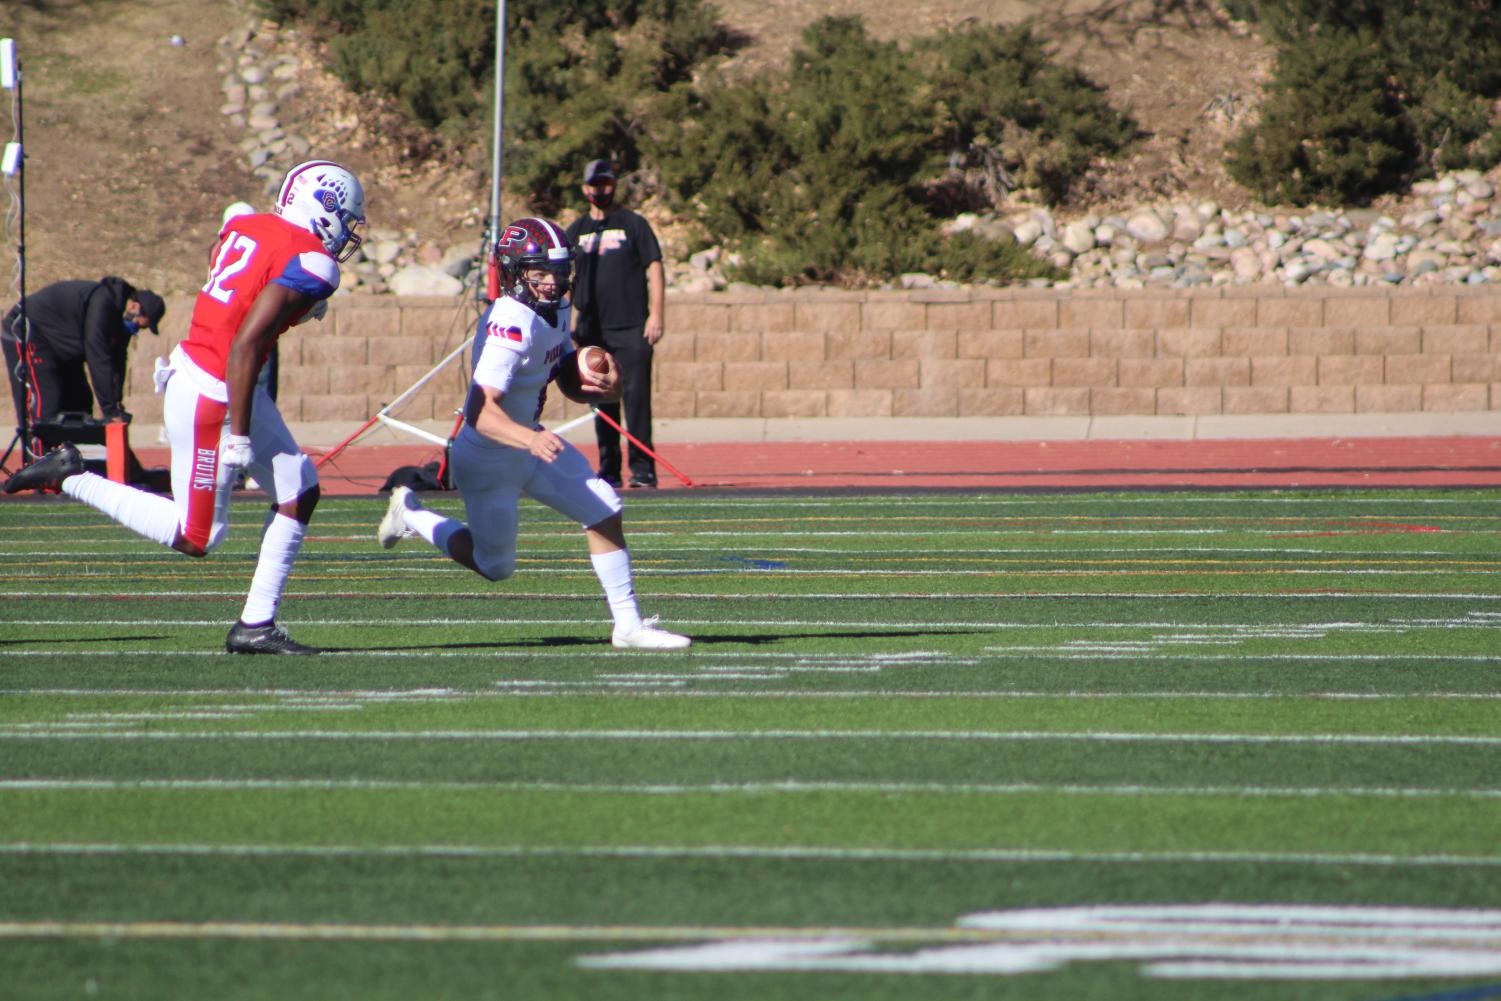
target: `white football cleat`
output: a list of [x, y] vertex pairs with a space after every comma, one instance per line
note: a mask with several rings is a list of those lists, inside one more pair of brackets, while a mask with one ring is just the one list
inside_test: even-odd
[[408, 533], [405, 521], [405, 513], [410, 508], [411, 488], [399, 485], [392, 490], [387, 509], [375, 535], [384, 549], [391, 549]]
[[617, 626], [613, 632], [612, 641], [614, 647], [625, 649], [646, 649], [661, 650], [682, 649], [691, 645], [690, 638], [656, 628], [657, 617], [653, 616], [633, 629], [623, 629]]

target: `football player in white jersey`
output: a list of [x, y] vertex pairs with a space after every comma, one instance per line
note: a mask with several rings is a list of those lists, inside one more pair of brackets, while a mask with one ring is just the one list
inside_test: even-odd
[[409, 487], [395, 488], [376, 537], [388, 549], [409, 533], [418, 535], [460, 564], [493, 581], [508, 579], [515, 571], [519, 499], [523, 493], [579, 523], [584, 529], [593, 568], [603, 587], [614, 621], [612, 640], [614, 647], [662, 650], [689, 647], [690, 639], [655, 627], [655, 619], [643, 620], [635, 597], [630, 558], [623, 532], [620, 500], [614, 489], [596, 476], [590, 463], [573, 445], [538, 424], [548, 383], [555, 381], [566, 397], [591, 404], [620, 398], [619, 373], [612, 360], [604, 373], [582, 373], [571, 343], [568, 298], [574, 252], [561, 227], [546, 219], [522, 218], [508, 225], [494, 248], [503, 288], [478, 336], [474, 373], [464, 408], [463, 425], [451, 448], [450, 470], [465, 503], [467, 524], [423, 508]]

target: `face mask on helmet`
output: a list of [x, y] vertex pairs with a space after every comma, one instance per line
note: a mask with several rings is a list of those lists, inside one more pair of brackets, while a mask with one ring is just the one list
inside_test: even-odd
[[365, 223], [363, 187], [350, 171], [331, 161], [309, 161], [289, 171], [280, 190], [275, 207], [276, 214], [308, 230], [318, 237], [327, 251], [339, 261], [348, 261], [363, 241], [357, 230]]
[[542, 267], [527, 265], [521, 269], [518, 287], [524, 290], [526, 297], [522, 300], [544, 305], [555, 305], [563, 300], [570, 289], [571, 279], [571, 267], [553, 265]]

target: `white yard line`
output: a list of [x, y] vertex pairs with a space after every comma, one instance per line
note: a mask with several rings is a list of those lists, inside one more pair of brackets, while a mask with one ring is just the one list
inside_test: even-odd
[[1403, 746], [1501, 746], [1501, 736], [1422, 734], [1355, 734], [1347, 733], [1291, 734], [1156, 733], [1077, 731], [801, 730], [504, 730], [339, 731], [317, 730], [269, 731], [159, 731], [117, 730], [83, 733], [68, 730], [52, 731], [44, 724], [21, 724], [26, 730], [0, 726], [0, 738], [32, 740], [170, 741], [278, 741], [317, 740], [340, 741], [484, 741], [509, 742], [550, 741], [684, 741], [688, 742], [790, 740], [810, 741], [893, 740], [980, 742], [1076, 741], [1094, 743], [1152, 743], [1384, 745]]
[[[1170, 594], [1155, 592], [1058, 591], [1005, 593], [992, 591], [894, 592], [821, 592], [797, 594], [758, 592], [681, 593], [664, 592], [651, 594], [650, 601], [786, 601], [804, 603], [809, 601], [892, 600], [946, 601], [961, 600], [1019, 601], [1071, 599], [1167, 602], [1199, 599], [1293, 601], [1362, 600], [1443, 601], [1469, 600], [1490, 602], [1501, 601], [1501, 592], [1410, 592], [1338, 591], [1276, 592], [1174, 591]], [[531, 592], [497, 588], [483, 591], [445, 591], [351, 590], [289, 592], [283, 596], [289, 600], [341, 598], [399, 597], [438, 600], [475, 600], [492, 602], [503, 599], [544, 599], [552, 601], [598, 601], [597, 594], [559, 594], [555, 592]], [[152, 591], [130, 590], [130, 598], [244, 598], [244, 589], [219, 591], [208, 590]], [[6, 598], [33, 598], [100, 599], [101, 591], [56, 590], [7, 590], [0, 593]]]
[[[774, 619], [674, 618], [674, 623], [687, 626], [762, 626], [844, 628], [965, 628], [981, 630], [1190, 630], [1235, 632], [1240, 635], [1301, 636], [1313, 632], [1336, 631], [1347, 633], [1378, 632], [1417, 628], [1501, 628], [1501, 613], [1472, 611], [1460, 616], [1426, 619], [1403, 619], [1380, 622], [1324, 621], [1275, 625], [1264, 623], [1173, 621], [1066, 621], [1031, 622], [964, 620], [920, 620]], [[536, 625], [559, 626], [599, 624], [597, 619], [528, 618], [521, 620], [499, 616], [483, 618], [426, 617], [420, 618], [298, 618], [291, 621], [300, 626], [377, 626], [441, 628], [458, 625]], [[113, 627], [149, 625], [156, 626], [223, 628], [223, 619], [117, 619], [84, 618], [68, 619], [0, 619], [0, 625], [64, 627], [101, 626]]]
[[432, 781], [348, 779], [206, 779], [0, 779], [0, 791], [252, 791], [256, 790], [363, 791], [544, 792], [665, 796], [854, 793], [909, 794], [1015, 795], [1045, 794], [1118, 797], [1158, 796], [1316, 799], [1335, 797], [1390, 799], [1501, 799], [1501, 788], [1464, 789], [1421, 787], [1324, 787], [1085, 785], [1034, 783], [955, 783], [791, 781], [692, 784]]
[[[1389, 654], [1266, 654], [1214, 655], [1203, 653], [1166, 654], [1133, 650], [1129, 653], [1073, 652], [1061, 647], [987, 647], [979, 661], [1045, 658], [1072, 661], [1101, 661], [1149, 658], [1154, 661], [1314, 662], [1325, 663], [1501, 663], [1501, 655]], [[544, 659], [578, 661], [581, 657], [596, 655], [629, 661], [635, 654], [613, 650], [602, 637], [598, 650], [542, 651], [497, 645], [493, 648], [453, 651], [415, 647], [392, 650], [321, 650], [322, 659], [408, 659], [418, 654], [425, 659], [514, 658], [524, 660]], [[213, 658], [233, 656], [222, 650], [109, 650], [109, 658]], [[73, 658], [94, 650], [10, 650], [3, 654], [8, 658]], [[734, 654], [672, 654], [674, 661], [708, 657], [728, 658], [789, 657], [810, 658], [814, 654], [775, 654], [746, 652]], [[974, 663], [975, 656], [946, 658], [956, 663]], [[935, 657], [926, 662], [932, 664], [943, 662]]]
[[241, 845], [194, 843], [12, 843], [0, 843], [0, 855], [156, 856], [175, 855], [262, 857], [530, 858], [535, 857], [657, 859], [731, 859], [942, 862], [1156, 864], [1224, 864], [1351, 865], [1394, 868], [1409, 867], [1501, 867], [1501, 855], [1411, 855], [1356, 853], [1195, 851], [1133, 852], [1098, 852], [1040, 849], [978, 849], [964, 850], [824, 847], [814, 846], [578, 846], [574, 847], [481, 845]]
[[[1423, 701], [1427, 699], [1491, 702], [1501, 699], [1501, 692], [1206, 692], [1197, 689], [1186, 692], [1128, 692], [1089, 692], [1085, 690], [987, 690], [980, 692], [964, 689], [863, 689], [856, 692], [808, 692], [798, 689], [755, 689], [733, 690], [715, 689], [711, 692], [645, 692], [620, 698], [871, 699], [1098, 699], [1231, 699], [1235, 701], [1304, 701], [1319, 699], [1330, 701]], [[0, 696], [43, 696], [49, 698], [225, 698], [272, 699], [355, 699], [360, 702], [445, 702], [478, 699], [532, 698], [544, 694], [490, 689], [310, 689], [0, 689]], [[278, 711], [282, 708], [322, 708], [318, 704], [290, 705], [280, 702], [248, 702], [245, 707]], [[494, 681], [495, 686], [530, 686], [553, 683], [541, 680]], [[637, 677], [652, 678], [660, 676], [644, 672]], [[601, 696], [621, 693], [602, 691]]]
[[[1430, 691], [1421, 692], [1175, 691], [1007, 690], [890, 690], [822, 691], [755, 689], [751, 690], [672, 693], [642, 692], [640, 698], [681, 698], [878, 699], [901, 700], [963, 699], [1154, 700], [1280, 700], [1293, 701], [1346, 700], [1359, 701], [1426, 700], [1501, 701], [1501, 692]], [[303, 700], [322, 699], [351, 699], [381, 703], [397, 701], [448, 701], [491, 698], [508, 700], [519, 693], [489, 689], [392, 689], [388, 690], [220, 688], [204, 689], [37, 688], [33, 689], [0, 689], [0, 696], [80, 697], [87, 698], [141, 697], [146, 698], [236, 697]], [[495, 685], [551, 684], [544, 680], [496, 681]], [[281, 703], [257, 703], [255, 707], [280, 708]], [[639, 677], [650, 678], [658, 676], [644, 671]]]

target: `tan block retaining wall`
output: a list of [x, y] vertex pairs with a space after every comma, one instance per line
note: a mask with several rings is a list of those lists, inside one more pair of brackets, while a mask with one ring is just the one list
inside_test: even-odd
[[[1421, 289], [1288, 289], [1255, 286], [1177, 292], [1110, 290], [755, 291], [668, 295], [667, 332], [656, 358], [655, 412], [661, 418], [947, 417], [1093, 415], [1330, 414], [1501, 410], [1501, 290], [1440, 287]], [[326, 319], [291, 331], [281, 340], [280, 408], [289, 421], [364, 420], [412, 385], [473, 332], [477, 305], [453, 300], [350, 296], [337, 298]], [[151, 360], [185, 335], [192, 299], [171, 300], [161, 338], [139, 337], [130, 366], [126, 406], [145, 424], [160, 421], [160, 404], [150, 391]], [[460, 403], [466, 380], [456, 361], [396, 411], [407, 420], [447, 419]], [[544, 419], [557, 420], [583, 411], [552, 394]]]

